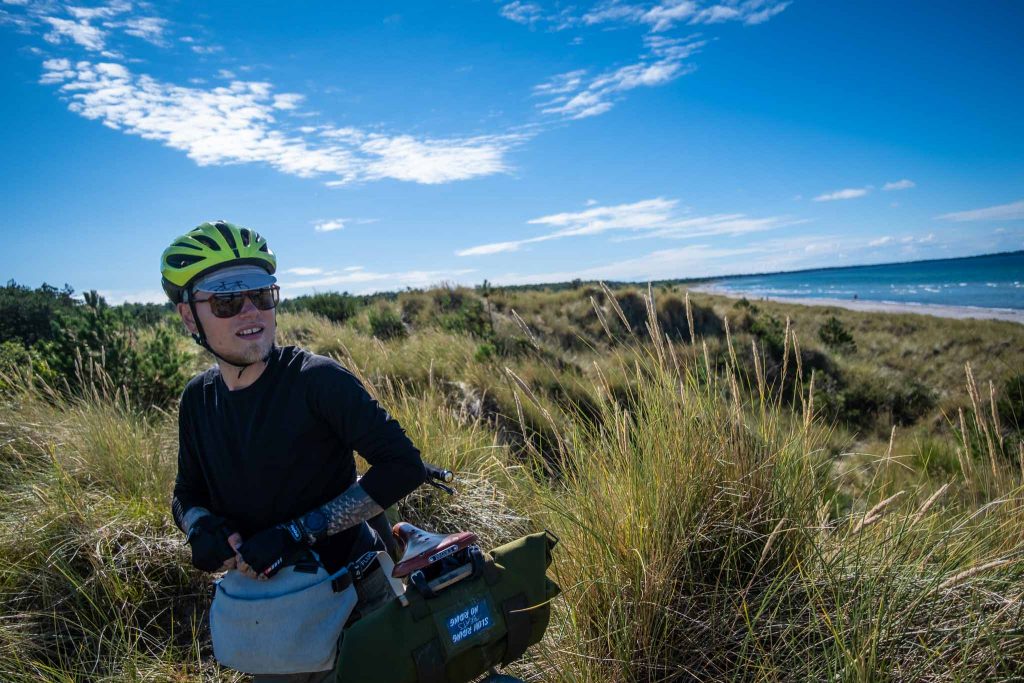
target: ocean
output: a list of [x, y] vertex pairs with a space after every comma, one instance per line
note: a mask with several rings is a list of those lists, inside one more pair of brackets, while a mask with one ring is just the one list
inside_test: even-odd
[[1024, 310], [1024, 251], [972, 257], [800, 271], [794, 272], [728, 277], [714, 280], [711, 284], [712, 289], [728, 293], [741, 293], [753, 297], [844, 299], [896, 303], [906, 303]]

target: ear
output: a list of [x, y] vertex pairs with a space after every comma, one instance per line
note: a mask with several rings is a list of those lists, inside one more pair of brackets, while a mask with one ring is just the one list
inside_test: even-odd
[[199, 333], [195, 321], [190, 306], [185, 303], [177, 303], [177, 311], [188, 331], [193, 334]]

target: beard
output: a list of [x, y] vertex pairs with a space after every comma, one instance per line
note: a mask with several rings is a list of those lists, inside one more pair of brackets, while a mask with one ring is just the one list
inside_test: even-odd
[[214, 350], [220, 358], [231, 365], [240, 368], [262, 361], [267, 357], [274, 345], [274, 335], [270, 334], [263, 339], [246, 343], [243, 347], [222, 351], [214, 346]]

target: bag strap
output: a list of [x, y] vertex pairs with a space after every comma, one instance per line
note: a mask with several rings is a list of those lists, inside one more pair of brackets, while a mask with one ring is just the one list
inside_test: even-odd
[[444, 652], [439, 639], [436, 638], [414, 650], [412, 654], [417, 674], [417, 683], [447, 683], [447, 677], [445, 667]]
[[532, 627], [530, 617], [527, 610], [528, 606], [527, 598], [525, 593], [519, 593], [501, 603], [507, 627], [507, 645], [502, 660], [502, 664], [506, 665], [523, 656], [528, 648]]

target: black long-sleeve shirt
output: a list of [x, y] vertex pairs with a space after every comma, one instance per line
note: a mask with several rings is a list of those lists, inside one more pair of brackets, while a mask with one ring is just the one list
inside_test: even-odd
[[[244, 539], [266, 528], [294, 518], [335, 498], [357, 480], [353, 449], [372, 465], [360, 481], [364, 491], [384, 509], [393, 504], [424, 482], [425, 474], [420, 454], [399, 425], [366, 391], [357, 378], [334, 360], [292, 346], [274, 348], [263, 373], [250, 387], [229, 391], [216, 366], [190, 380], [180, 401], [178, 470], [174, 493], [175, 518], [197, 505], [230, 519]], [[356, 538], [356, 527], [330, 536], [313, 546], [329, 569], [343, 565]]]

